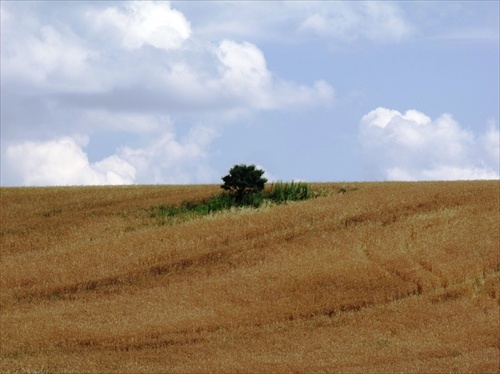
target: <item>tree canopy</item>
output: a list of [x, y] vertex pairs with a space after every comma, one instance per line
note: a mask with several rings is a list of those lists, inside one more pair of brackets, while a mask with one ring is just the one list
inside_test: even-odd
[[262, 177], [264, 171], [257, 168], [256, 165], [249, 165], [242, 164], [233, 166], [229, 171], [229, 174], [222, 178], [224, 184], [220, 187], [229, 192], [234, 196], [237, 201], [241, 201], [245, 195], [255, 193], [263, 190], [267, 179]]

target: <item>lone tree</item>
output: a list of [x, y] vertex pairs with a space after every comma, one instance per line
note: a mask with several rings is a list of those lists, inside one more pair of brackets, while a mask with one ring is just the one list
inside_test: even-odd
[[262, 177], [265, 171], [257, 169], [255, 165], [249, 165], [239, 164], [241, 165], [236, 165], [231, 168], [228, 175], [222, 178], [224, 184], [220, 187], [232, 194], [237, 202], [241, 202], [246, 194], [247, 195], [262, 191], [267, 180], [268, 179]]

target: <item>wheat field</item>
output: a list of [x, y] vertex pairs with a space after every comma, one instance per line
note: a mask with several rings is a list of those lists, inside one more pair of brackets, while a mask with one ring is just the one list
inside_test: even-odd
[[47, 188], [1, 188], [0, 273], [0, 373], [206, 373], [334, 372], [339, 373], [429, 373], [434, 372], [499, 373], [500, 258], [500, 181], [453, 182], [313, 184], [318, 197], [306, 201], [233, 210], [205, 216], [185, 216], [160, 219], [151, 215], [151, 209], [162, 204], [177, 205], [187, 200], [199, 201], [221, 191], [217, 185], [187, 186], [75, 187]]

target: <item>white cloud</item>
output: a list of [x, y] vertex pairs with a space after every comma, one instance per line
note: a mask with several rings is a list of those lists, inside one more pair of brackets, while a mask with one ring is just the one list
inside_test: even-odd
[[88, 18], [94, 21], [98, 29], [111, 29], [115, 32], [115, 36], [120, 42], [122, 47], [128, 49], [136, 49], [146, 45], [165, 50], [170, 50], [179, 48], [185, 40], [189, 38], [191, 33], [190, 25], [182, 13], [170, 7], [170, 3], [163, 1], [159, 2], [145, 1], [134, 1], [125, 3], [123, 7], [110, 7], [101, 13], [90, 13]]
[[6, 179], [12, 183], [33, 186], [74, 185], [103, 185], [144, 183], [166, 183], [177, 184], [206, 183], [214, 180], [213, 171], [207, 165], [208, 154], [207, 149], [217, 134], [214, 129], [204, 126], [194, 126], [183, 139], [178, 139], [172, 131], [166, 131], [146, 146], [137, 148], [123, 147], [113, 155], [95, 163], [91, 163], [84, 149], [88, 142], [88, 137], [67, 136], [47, 141], [28, 141], [7, 145], [3, 159], [6, 170], [2, 170], [2, 180]]
[[426, 125], [430, 123], [431, 119], [424, 114], [415, 110], [409, 110], [402, 114], [396, 110], [392, 110], [380, 107], [375, 110], [368, 113], [361, 119], [362, 123], [368, 126], [377, 126], [381, 128], [386, 128], [390, 124], [399, 121], [408, 122], [412, 122], [416, 125]]
[[221, 64], [219, 68], [221, 75], [221, 84], [223, 88], [233, 95], [241, 98], [251, 96], [256, 101], [252, 104], [258, 107], [265, 107], [270, 100], [265, 94], [269, 89], [271, 78], [269, 71], [267, 70], [265, 58], [260, 50], [254, 45], [250, 43], [237, 43], [229, 40], [225, 40], [220, 43], [217, 54]]
[[208, 147], [217, 135], [216, 131], [210, 127], [202, 126], [197, 126], [192, 128], [186, 136], [178, 140], [173, 132], [166, 132], [160, 136], [153, 142], [145, 147], [139, 148], [124, 147], [118, 151], [119, 156], [135, 166], [138, 171], [136, 180], [140, 183], [160, 183], [175, 184], [206, 183], [212, 181], [214, 177], [210, 168], [207, 164], [208, 154]]
[[390, 180], [446, 180], [469, 179], [499, 179], [499, 153], [498, 128], [491, 124], [488, 130], [483, 134], [477, 135], [468, 130], [464, 129], [448, 114], [444, 114], [434, 120], [419, 111], [410, 110], [405, 113], [380, 107], [362, 117], [360, 124], [360, 139], [370, 172], [375, 174], [380, 173], [379, 177]]
[[63, 33], [50, 25], [41, 26], [35, 33], [31, 30], [25, 30], [15, 24], [16, 20], [11, 15], [6, 23], [2, 28], [2, 80], [32, 83], [37, 86], [42, 85], [58, 88], [65, 88], [79, 84], [81, 89], [89, 85], [88, 77], [90, 66], [90, 61], [95, 57], [95, 53], [85, 45], [77, 36], [70, 32]]
[[8, 172], [14, 174], [13, 179], [20, 179], [22, 185], [92, 185], [115, 184], [128, 184], [133, 183], [135, 177], [136, 169], [125, 161], [115, 156], [106, 159], [96, 164], [91, 164], [82, 148], [84, 144], [71, 137], [62, 137], [58, 139], [44, 142], [26, 142], [8, 146], [6, 152], [6, 165]]
[[245, 104], [255, 109], [275, 109], [305, 106], [329, 105], [334, 100], [334, 89], [325, 81], [315, 82], [313, 86], [298, 85], [293, 82], [282, 80], [273, 76], [271, 72], [267, 69], [265, 57], [259, 48], [249, 42], [239, 43], [225, 39], [219, 46], [217, 55], [221, 63], [219, 70], [221, 74], [221, 78], [218, 84], [223, 92], [240, 101], [240, 105]]

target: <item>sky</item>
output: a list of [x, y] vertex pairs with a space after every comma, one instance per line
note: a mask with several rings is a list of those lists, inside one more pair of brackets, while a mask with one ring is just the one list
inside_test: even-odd
[[287, 1], [172, 1], [1, 1], [1, 186], [38, 186], [219, 183], [234, 164], [254, 164], [263, 169], [268, 180], [322, 182], [499, 179], [500, 1], [407, 1], [395, 2]]

